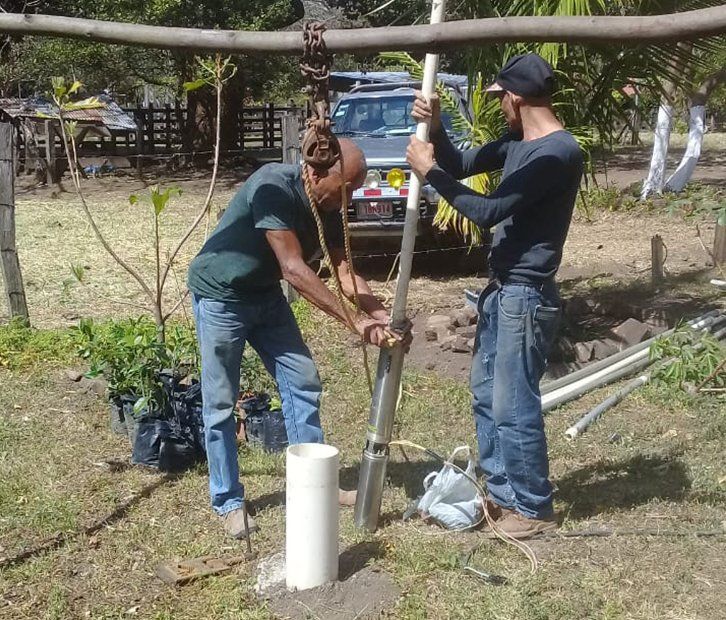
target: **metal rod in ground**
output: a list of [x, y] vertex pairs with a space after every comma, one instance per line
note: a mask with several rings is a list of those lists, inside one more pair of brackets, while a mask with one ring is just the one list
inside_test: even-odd
[[[657, 367], [645, 374], [639, 376], [628, 383], [622, 388], [593, 408], [574, 425], [567, 429], [565, 434], [568, 439], [573, 439], [582, 434], [607, 411], [619, 403], [627, 396], [639, 388], [649, 383], [656, 371], [672, 361], [672, 358], [659, 363]], [[720, 340], [726, 336], [726, 328], [722, 328], [712, 334], [716, 340]], [[697, 351], [703, 348], [703, 344], [698, 344], [693, 348]]]
[[[400, 345], [388, 350], [382, 350], [379, 357], [376, 380], [370, 413], [365, 446], [362, 455], [354, 517], [355, 526], [372, 532], [377, 529], [395, 411], [398, 399], [404, 354]], [[392, 313], [393, 328], [405, 325], [407, 300], [414, 248], [418, 229], [419, 205], [422, 182], [416, 175], [411, 174], [395, 295]], [[427, 97], [434, 95], [439, 59], [438, 54], [427, 54], [425, 58], [422, 92]], [[430, 23], [437, 24], [443, 21], [446, 0], [433, 0]], [[419, 123], [416, 132], [417, 139], [428, 141], [430, 126], [426, 123]]]

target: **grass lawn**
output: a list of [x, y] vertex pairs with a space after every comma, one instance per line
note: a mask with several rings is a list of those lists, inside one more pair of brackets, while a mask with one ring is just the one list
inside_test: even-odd
[[[410, 499], [419, 493], [423, 476], [436, 465], [412, 454], [410, 464], [393, 452], [379, 531], [371, 536], [354, 529], [351, 510], [342, 512], [341, 549], [351, 548], [358, 564], [373, 563], [390, 572], [404, 593], [388, 618], [601, 619], [721, 619], [726, 601], [726, 535], [699, 538], [691, 532], [724, 528], [726, 497], [726, 408], [715, 397], [692, 399], [653, 386], [625, 401], [576, 443], [563, 440], [564, 429], [607, 391], [592, 394], [547, 416], [557, 510], [563, 517], [565, 530], [593, 527], [644, 528], [675, 532], [680, 536], [633, 536], [533, 541], [541, 566], [533, 576], [525, 558], [514, 549], [473, 534], [453, 534], [400, 518]], [[233, 573], [172, 590], [153, 576], [156, 565], [167, 558], [236, 553], [242, 547], [224, 540], [218, 520], [209, 510], [204, 466], [170, 480], [144, 469], [125, 466], [129, 443], [108, 431], [106, 407], [101, 398], [79, 392], [61, 370], [74, 363], [61, 344], [43, 362], [36, 359], [29, 344], [26, 358], [34, 363], [0, 370], [0, 556], [11, 557], [59, 532], [74, 533], [125, 502], [128, 507], [92, 536], [72, 535], [59, 546], [0, 569], [0, 618], [218, 618], [268, 618], [272, 615], [253, 593], [254, 565], [242, 565]], [[305, 312], [304, 328], [320, 367], [325, 389], [322, 416], [328, 441], [341, 449], [343, 486], [354, 487], [369, 402], [360, 353], [334, 324]], [[465, 384], [428, 373], [407, 372], [394, 435], [446, 452], [474, 439]], [[240, 455], [242, 474], [261, 530], [254, 538], [254, 547], [262, 557], [284, 549], [284, 460], [242, 448]], [[460, 557], [473, 550], [473, 565], [508, 578], [509, 585], [490, 586], [463, 572]], [[617, 431], [623, 439], [615, 444], [607, 439]]]
[[[272, 613], [254, 594], [255, 565], [243, 563], [232, 573], [172, 589], [153, 574], [159, 563], [177, 557], [237, 554], [244, 546], [224, 539], [219, 521], [209, 507], [205, 465], [174, 478], [128, 465], [129, 441], [110, 432], [106, 402], [67, 379], [65, 369], [83, 369], [66, 331], [82, 317], [99, 319], [137, 314], [141, 295], [99, 247], [71, 194], [53, 197], [47, 190], [19, 186], [17, 206], [18, 244], [33, 324], [41, 329], [25, 340], [0, 324], [0, 619], [123, 619], [176, 620], [273, 618]], [[370, 535], [354, 529], [351, 509], [341, 513], [341, 547], [357, 567], [370, 563], [390, 573], [403, 594], [384, 616], [397, 619], [588, 620], [722, 620], [726, 615], [726, 408], [723, 395], [689, 397], [673, 389], [652, 385], [630, 396], [574, 443], [564, 440], [564, 430], [615, 388], [602, 389], [549, 414], [546, 419], [556, 503], [565, 530], [596, 528], [659, 531], [663, 535], [632, 535], [604, 538], [553, 538], [531, 542], [541, 567], [531, 575], [527, 559], [516, 549], [473, 533], [447, 533], [416, 520], [401, 521], [410, 500], [421, 493], [423, 477], [438, 465], [413, 452], [408, 463], [396, 449], [392, 453], [379, 531]], [[691, 223], [661, 214], [604, 212], [591, 222], [574, 222], [562, 267], [606, 264], [609, 278], [585, 276], [585, 281], [563, 288], [566, 295], [632, 295], [642, 288], [637, 278], [649, 272], [650, 236], [661, 233], [668, 246], [669, 297], [679, 303], [724, 305], [703, 280], [713, 276]], [[341, 485], [354, 489], [370, 403], [360, 350], [340, 328], [310, 308], [301, 306], [302, 327], [319, 366], [324, 385], [322, 420], [328, 442], [341, 449]], [[475, 445], [468, 390], [461, 372], [465, 356], [451, 375], [407, 362], [394, 435], [445, 453], [462, 444]], [[146, 274], [153, 263], [150, 220], [143, 207], [128, 205], [128, 195], [144, 190], [139, 180], [106, 178], [89, 185], [88, 197], [99, 223], [122, 255]], [[240, 448], [241, 473], [260, 529], [253, 542], [261, 558], [284, 549], [284, 458]], [[461, 302], [462, 289], [478, 282], [452, 276], [413, 280], [409, 304], [422, 316]], [[185, 194], [164, 212], [162, 231], [168, 244], [184, 230], [205, 195], [205, 176], [179, 180]], [[203, 238], [199, 231], [182, 254], [168, 293], [172, 303], [184, 285], [185, 267]], [[470, 555], [472, 566], [508, 578], [507, 585], [492, 586], [463, 571], [462, 558]], [[225, 205], [240, 178], [224, 177], [215, 198], [215, 208]], [[722, 186], [722, 150], [711, 150], [709, 172]], [[48, 541], [43, 550], [13, 563], [7, 560]], [[91, 534], [77, 534], [112, 512], [112, 518]], [[620, 172], [639, 175], [643, 165], [627, 161]], [[705, 243], [712, 244], [713, 220], [702, 224]], [[76, 267], [83, 267], [83, 283], [71, 276]], [[717, 529], [720, 535], [696, 536]]]

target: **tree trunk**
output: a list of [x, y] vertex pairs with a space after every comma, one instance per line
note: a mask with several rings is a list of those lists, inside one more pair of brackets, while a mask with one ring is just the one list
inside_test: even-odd
[[715, 233], [713, 254], [716, 265], [722, 266], [726, 265], [726, 227], [717, 223]]
[[700, 157], [705, 128], [706, 110], [705, 106], [713, 90], [726, 79], [726, 66], [707, 77], [690, 97], [691, 101], [688, 142], [686, 150], [678, 167], [665, 184], [666, 191], [681, 192], [690, 180]]
[[665, 184], [665, 191], [679, 192], [682, 191], [690, 179], [696, 167], [697, 162], [700, 157], [703, 138], [705, 131], [705, 106], [701, 105], [693, 105], [690, 109], [689, 129], [687, 147], [682, 159], [674, 173], [668, 179]]
[[652, 193], [658, 194], [662, 193], [664, 183], [668, 150], [673, 116], [673, 106], [664, 98], [659, 107], [657, 121], [655, 129], [653, 150], [651, 160], [648, 176], [643, 185], [641, 195], [641, 199], [646, 200]]
[[28, 320], [28, 312], [21, 270], [17, 253], [15, 237], [15, 216], [14, 187], [15, 173], [13, 163], [13, 143], [14, 129], [11, 123], [3, 122], [0, 125], [0, 260], [11, 317], [20, 317], [26, 324]]

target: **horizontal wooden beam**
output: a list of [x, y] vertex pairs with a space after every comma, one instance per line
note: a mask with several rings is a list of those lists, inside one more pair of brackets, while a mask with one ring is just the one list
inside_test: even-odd
[[[715, 7], [664, 15], [625, 17], [621, 16], [551, 17], [546, 16], [495, 18], [455, 21], [434, 25], [401, 26], [327, 31], [325, 38], [329, 51], [339, 53], [368, 53], [397, 50], [430, 52], [475, 45], [508, 42], [551, 42], [603, 44], [608, 43], [625, 44], [689, 40], [726, 33], [726, 4]], [[301, 32], [236, 31], [165, 27], [44, 15], [0, 13], [0, 33], [61, 37], [106, 43], [200, 52], [217, 52], [254, 55], [269, 54], [298, 55], [302, 48]]]

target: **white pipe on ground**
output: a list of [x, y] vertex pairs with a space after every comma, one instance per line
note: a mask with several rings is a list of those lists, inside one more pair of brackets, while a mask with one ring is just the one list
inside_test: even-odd
[[[649, 383], [658, 370], [667, 364], [673, 362], [673, 357], [663, 361], [655, 368], [643, 374], [632, 380], [619, 390], [592, 409], [575, 424], [565, 431], [565, 436], [571, 440], [581, 435], [607, 411], [619, 403], [627, 396], [641, 387]], [[726, 327], [713, 333], [713, 337], [717, 340], [722, 340], [726, 335]], [[696, 351], [702, 349], [703, 345], [699, 343], [695, 348]]]
[[[543, 412], [570, 401], [595, 388], [601, 387], [648, 366], [650, 362], [648, 348], [639, 351], [579, 380], [552, 391], [542, 396], [541, 402]], [[721, 322], [725, 317], [708, 317], [692, 324], [691, 328], [695, 330], [701, 330]]]
[[338, 492], [339, 450], [331, 445], [306, 443], [289, 446], [286, 453], [286, 582], [288, 589], [303, 590], [316, 587], [338, 579], [339, 553], [339, 515]]
[[[648, 348], [656, 341], [669, 336], [675, 331], [674, 327], [645, 341], [627, 348], [602, 360], [588, 364], [582, 368], [557, 379], [542, 384], [541, 389], [541, 393], [542, 397], [549, 393], [564, 387], [588, 376], [604, 368], [608, 368], [620, 360], [627, 358], [638, 352]], [[691, 326], [704, 319], [711, 317], [715, 317], [719, 315], [719, 310], [714, 310], [706, 313], [687, 322], [687, 325]]]

